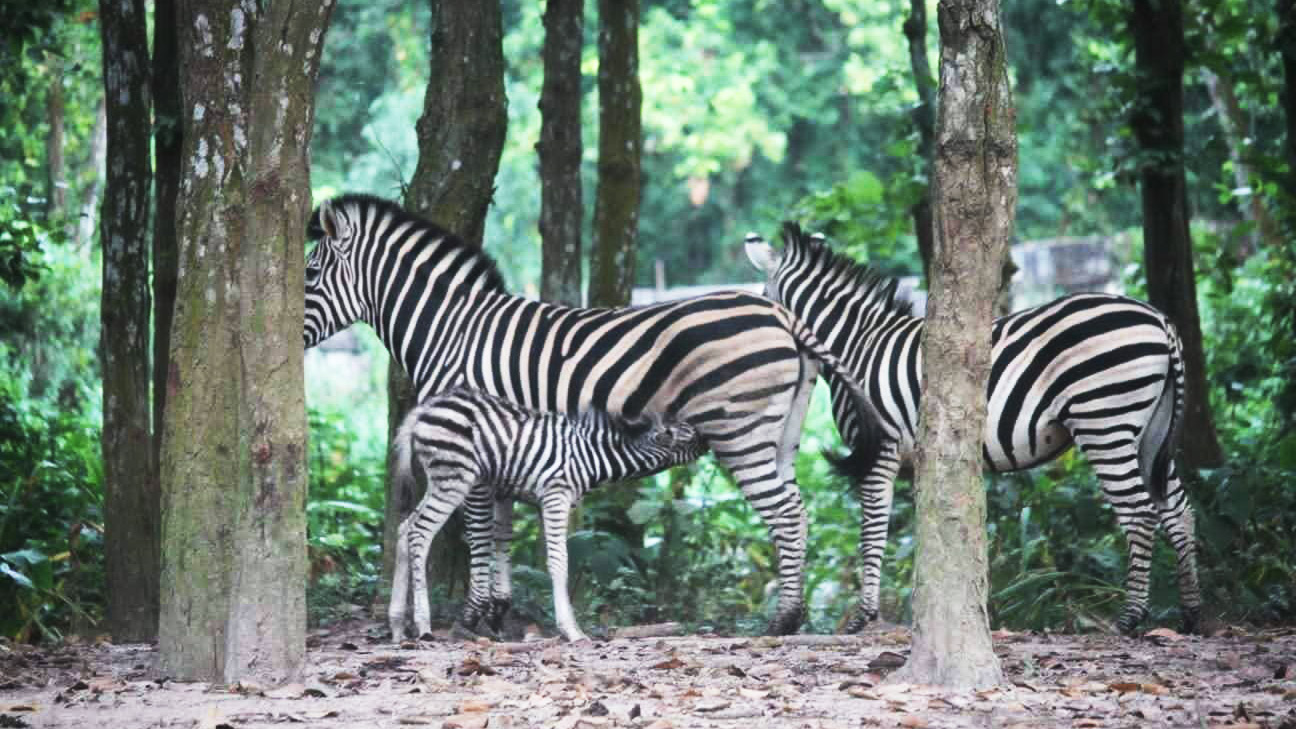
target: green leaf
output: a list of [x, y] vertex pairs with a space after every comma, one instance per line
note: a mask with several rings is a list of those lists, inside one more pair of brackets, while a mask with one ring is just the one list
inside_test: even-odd
[[10, 577], [20, 585], [28, 589], [34, 589], [34, 585], [29, 578], [13, 569], [7, 562], [0, 561], [0, 574], [4, 574]]
[[660, 513], [662, 506], [660, 502], [641, 499], [637, 501], [628, 509], [627, 514], [628, 518], [636, 525], [643, 525], [656, 520]]

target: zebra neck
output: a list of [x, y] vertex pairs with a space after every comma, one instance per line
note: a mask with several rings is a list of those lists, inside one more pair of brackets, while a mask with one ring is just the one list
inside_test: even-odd
[[806, 302], [793, 313], [805, 322], [824, 346], [839, 358], [849, 361], [852, 354], [860, 350], [860, 343], [866, 341], [903, 320], [907, 321], [915, 318], [894, 312], [867, 297], [840, 295], [834, 297], [823, 296]]

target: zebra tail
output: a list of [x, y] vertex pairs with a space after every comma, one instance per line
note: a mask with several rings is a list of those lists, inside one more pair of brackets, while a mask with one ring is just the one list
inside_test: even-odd
[[836, 472], [854, 483], [858, 482], [874, 468], [880, 456], [885, 438], [881, 417], [874, 406], [865, 389], [838, 357], [825, 347], [805, 324], [788, 313], [789, 328], [799, 345], [815, 357], [826, 369], [837, 377], [848, 389], [855, 407], [857, 428], [848, 455], [840, 456], [827, 451], [823, 454]]
[[1170, 371], [1168, 381], [1155, 407], [1140, 446], [1140, 464], [1141, 474], [1151, 496], [1157, 501], [1163, 501], [1167, 495], [1173, 460], [1182, 426], [1184, 405], [1185, 381], [1181, 342], [1176, 330], [1171, 322], [1165, 321], [1169, 342]]
[[414, 508], [415, 478], [413, 468], [414, 433], [419, 421], [420, 407], [415, 407], [407, 414], [392, 440], [392, 451], [389, 465], [392, 475], [393, 495], [398, 501], [401, 513], [408, 513]]

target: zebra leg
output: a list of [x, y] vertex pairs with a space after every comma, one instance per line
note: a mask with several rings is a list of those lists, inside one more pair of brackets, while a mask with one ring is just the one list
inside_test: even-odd
[[1148, 592], [1151, 557], [1158, 517], [1157, 510], [1141, 478], [1135, 441], [1123, 426], [1119, 428], [1072, 429], [1076, 442], [1085, 452], [1102, 483], [1103, 494], [1114, 508], [1118, 523], [1126, 537], [1128, 558], [1126, 582], [1126, 602], [1117, 622], [1118, 630], [1128, 635], [1134, 634], [1148, 612]]
[[469, 543], [470, 556], [469, 567], [470, 573], [469, 592], [461, 617], [461, 623], [472, 631], [489, 610], [491, 599], [491, 564], [493, 556], [493, 541], [495, 506], [496, 502], [494, 487], [484, 484], [477, 484], [468, 492], [464, 509], [466, 535]]
[[409, 537], [414, 515], [404, 519], [399, 527], [395, 547], [395, 560], [388, 613], [388, 618], [393, 641], [401, 641], [406, 635], [407, 608], [409, 601], [409, 584], [411, 575]]
[[573, 499], [569, 488], [562, 485], [550, 485], [545, 491], [541, 508], [548, 569], [551, 578], [555, 616], [559, 629], [570, 642], [588, 640], [576, 621], [570, 601], [568, 586], [568, 563], [567, 540], [568, 522]]
[[502, 630], [504, 619], [511, 606], [511, 543], [514, 535], [513, 524], [514, 503], [512, 499], [497, 499], [495, 503], [494, 530], [494, 579], [491, 592], [491, 604], [485, 617], [489, 627], [497, 634]]
[[1176, 467], [1172, 463], [1167, 486], [1167, 498], [1158, 505], [1161, 524], [1177, 555], [1177, 571], [1182, 617], [1182, 633], [1193, 633], [1198, 632], [1202, 601], [1197, 572], [1194, 513], [1187, 494], [1177, 476]]
[[429, 473], [428, 489], [422, 500], [407, 520], [413, 526], [409, 528], [408, 543], [411, 564], [410, 575], [412, 580], [414, 621], [418, 637], [430, 633], [430, 607], [427, 589], [427, 563], [431, 542], [456, 508], [463, 503], [469, 488], [469, 481], [465, 478], [438, 478]]
[[873, 469], [856, 484], [856, 494], [861, 506], [860, 536], [857, 551], [860, 587], [859, 603], [841, 631], [847, 634], [857, 633], [879, 617], [881, 571], [894, 495], [894, 484], [900, 465], [897, 443], [892, 442], [885, 445]]

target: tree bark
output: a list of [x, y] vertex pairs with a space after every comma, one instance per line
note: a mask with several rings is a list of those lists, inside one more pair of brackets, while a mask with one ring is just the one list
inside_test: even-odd
[[581, 229], [583, 212], [581, 172], [582, 146], [581, 123], [581, 59], [583, 43], [583, 0], [547, 0], [544, 17], [545, 43], [543, 51], [544, 77], [539, 106], [541, 113], [541, 130], [537, 148], [540, 163], [541, 201], [539, 228], [542, 244], [541, 300], [573, 306], [581, 306]]
[[150, 431], [149, 290], [147, 237], [150, 181], [150, 82], [145, 2], [141, 0], [101, 1], [99, 11], [102, 41], [107, 127], [107, 167], [101, 229], [103, 282], [101, 304], [101, 352], [103, 371], [104, 554], [107, 587], [106, 626], [116, 642], [143, 642], [155, 639], [158, 615], [159, 535], [160, 503]]
[[1210, 411], [1200, 319], [1198, 310], [1184, 166], [1183, 81], [1185, 50], [1181, 0], [1134, 0], [1129, 18], [1135, 47], [1136, 102], [1131, 124], [1141, 152], [1140, 181], [1143, 216], [1145, 267], [1150, 302], [1168, 315], [1178, 329], [1183, 346], [1186, 381], [1182, 458], [1191, 467], [1207, 467], [1222, 464], [1223, 458]]
[[153, 104], [155, 173], [154, 178], [154, 197], [156, 208], [153, 220], [152, 258], [153, 262], [153, 442], [155, 463], [160, 463], [172, 321], [175, 306], [177, 275], [176, 204], [181, 176], [182, 145], [181, 104], [178, 70], [176, 0], [154, 0]]
[[300, 331], [303, 314], [304, 233], [310, 205], [309, 146], [313, 118], [313, 87], [333, 2], [304, 7], [280, 0], [249, 5], [235, 0], [188, 0], [179, 7], [184, 172], [178, 200], [179, 272], [163, 439], [164, 539], [162, 613], [159, 628], [161, 666], [168, 675], [184, 680], [273, 683], [299, 677], [305, 652], [306, 515], [306, 425]]
[[51, 56], [49, 77], [50, 81], [47, 98], [47, 122], [49, 129], [46, 144], [47, 190], [46, 208], [47, 218], [51, 221], [59, 220], [66, 211], [66, 182], [64, 132], [65, 108], [63, 90], [64, 77], [62, 60], [56, 56]]
[[1232, 164], [1235, 184], [1239, 188], [1252, 188], [1253, 192], [1248, 195], [1244, 204], [1240, 206], [1243, 217], [1255, 226], [1250, 235], [1250, 250], [1242, 252], [1244, 256], [1258, 250], [1260, 246], [1271, 247], [1281, 244], [1276, 222], [1266, 208], [1263, 197], [1255, 191], [1252, 182], [1252, 173], [1245, 149], [1245, 116], [1239, 103], [1231, 80], [1207, 69], [1203, 75], [1229, 151], [1229, 157]]
[[923, 267], [924, 280], [930, 282], [931, 257], [934, 246], [934, 226], [931, 207], [931, 178], [932, 156], [935, 120], [935, 91], [927, 54], [925, 35], [927, 25], [926, 0], [910, 0], [910, 13], [903, 26], [903, 31], [908, 43], [911, 70], [919, 100], [910, 114], [919, 136], [919, 152], [923, 161], [923, 168], [928, 180], [919, 199], [911, 208], [917, 243]]
[[[1286, 157], [1288, 174], [1287, 191], [1296, 190], [1296, 0], [1278, 0], [1279, 29], [1277, 37], [1278, 50], [1284, 72], [1282, 99], [1285, 121], [1285, 139], [1284, 152]], [[1289, 225], [1296, 226], [1296, 221], [1288, 221]]]
[[[478, 3], [431, 1], [430, 73], [423, 113], [418, 122], [419, 157], [406, 200], [407, 208], [439, 223], [474, 245], [481, 246], [485, 224], [507, 129], [507, 101], [504, 84], [503, 33], [499, 2], [494, 0]], [[462, 546], [462, 521], [454, 518], [439, 531], [429, 554], [429, 584], [467, 585], [467, 562]], [[383, 547], [384, 587], [389, 590], [395, 551], [396, 528], [422, 496], [421, 487], [415, 494], [400, 494], [388, 478]], [[389, 366], [389, 441], [415, 400], [415, 393], [399, 364], [393, 360]]]
[[914, 628], [911, 655], [894, 680], [963, 688], [1001, 684], [1002, 672], [991, 645], [987, 607], [988, 561], [985, 533], [985, 501], [981, 473], [991, 326], [1005, 255], [1014, 224], [1017, 176], [1015, 118], [997, 0], [941, 0], [938, 10], [941, 46], [940, 107], [936, 139], [934, 190], [936, 236], [923, 346], [925, 390], [921, 406], [915, 487], [917, 552], [915, 557]]
[[642, 136], [641, 129], [642, 93], [638, 76], [638, 44], [639, 0], [599, 0], [599, 131], [598, 176], [594, 216], [594, 247], [591, 265], [589, 299], [591, 306], [624, 306], [628, 304], [634, 280], [640, 194]]

